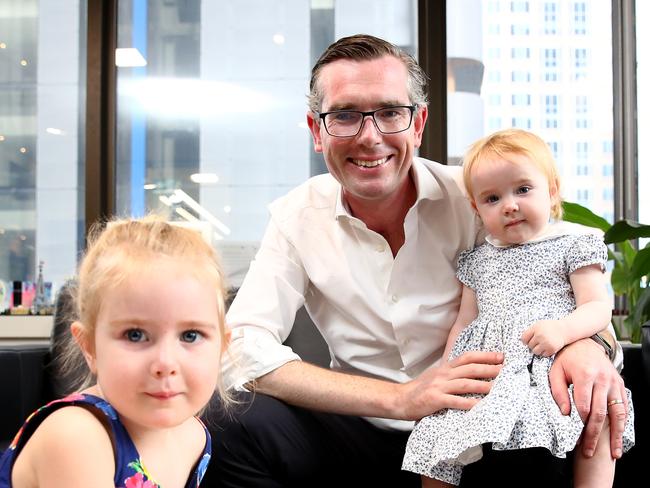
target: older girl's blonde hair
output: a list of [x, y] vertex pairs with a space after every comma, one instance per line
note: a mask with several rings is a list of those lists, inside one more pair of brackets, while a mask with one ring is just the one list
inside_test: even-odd
[[[207, 243], [199, 232], [168, 223], [162, 218], [154, 215], [136, 219], [114, 219], [105, 224], [94, 224], [89, 233], [87, 251], [80, 264], [76, 286], [72, 291], [75, 306], [71, 310], [70, 323], [75, 320], [81, 322], [84, 337], [93, 338], [103, 297], [107, 291], [119, 287], [130, 278], [155, 265], [156, 259], [165, 258], [181, 261], [186, 269], [197, 278], [208, 283], [213, 287], [218, 312], [222, 350], [227, 347], [227, 336], [225, 328], [225, 312], [226, 290], [224, 274], [216, 251]], [[64, 373], [70, 375], [84, 363], [82, 353], [72, 337], [68, 336], [67, 344], [58, 360]], [[95, 377], [85, 368], [87, 374], [71, 386], [76, 389], [83, 389], [95, 383]], [[217, 392], [227, 406], [231, 399], [223, 384], [221, 374], [217, 384]]]
[[562, 202], [560, 196], [560, 180], [557, 166], [548, 145], [538, 136], [530, 132], [520, 129], [512, 128], [499, 131], [480, 139], [471, 145], [463, 159], [463, 177], [465, 186], [469, 196], [473, 201], [473, 190], [471, 180], [471, 173], [474, 168], [483, 163], [491, 156], [497, 156], [506, 160], [508, 154], [523, 155], [546, 175], [550, 189], [553, 195], [551, 209], [551, 216], [559, 220], [562, 216]]

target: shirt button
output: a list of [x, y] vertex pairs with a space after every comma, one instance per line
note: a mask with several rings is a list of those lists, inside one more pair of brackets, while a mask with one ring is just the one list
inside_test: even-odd
[[393, 303], [397, 303], [398, 301], [398, 296], [396, 295], [392, 295], [391, 298], [391, 300]]
[[410, 340], [411, 339], [407, 338], [402, 341], [402, 343], [405, 347], [406, 346], [410, 343]]

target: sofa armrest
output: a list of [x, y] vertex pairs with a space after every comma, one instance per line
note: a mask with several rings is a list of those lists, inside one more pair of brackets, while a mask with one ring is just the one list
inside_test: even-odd
[[50, 382], [47, 366], [50, 360], [49, 345], [18, 345], [8, 346], [0, 345], [0, 393], [0, 450], [3, 450], [17, 432], [27, 417], [31, 413], [50, 399]]

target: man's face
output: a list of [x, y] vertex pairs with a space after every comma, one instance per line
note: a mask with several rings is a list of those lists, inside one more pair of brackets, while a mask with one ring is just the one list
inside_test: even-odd
[[[389, 135], [380, 133], [369, 116], [365, 118], [360, 132], [354, 137], [334, 137], [327, 133], [322, 122], [311, 111], [307, 116], [316, 151], [323, 153], [329, 172], [342, 184], [347, 201], [352, 204], [356, 201], [387, 201], [405, 187], [415, 148], [420, 146], [427, 113], [426, 108], [418, 108], [409, 130]], [[361, 61], [339, 60], [325, 66], [320, 73], [319, 84], [323, 96], [321, 112], [345, 109], [367, 111], [395, 105], [410, 105], [407, 87], [407, 68], [398, 58], [386, 56], [378, 59]]]

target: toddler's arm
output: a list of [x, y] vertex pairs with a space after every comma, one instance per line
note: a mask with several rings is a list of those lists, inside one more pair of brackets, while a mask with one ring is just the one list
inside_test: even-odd
[[478, 309], [475, 292], [470, 288], [463, 284], [463, 287], [460, 306], [458, 315], [450, 331], [443, 356], [443, 360], [447, 361], [452, 350], [459, 333], [473, 321], [478, 316]]
[[569, 276], [576, 302], [576, 308], [572, 313], [560, 320], [545, 320], [537, 322], [527, 329], [522, 335], [522, 340], [531, 350], [534, 354], [542, 356], [549, 356], [556, 353], [563, 347], [580, 339], [589, 337], [607, 328], [611, 318], [611, 306], [610, 299], [607, 293], [605, 277], [599, 265], [594, 264], [577, 269]]

